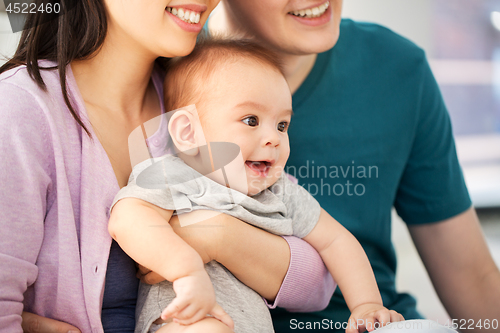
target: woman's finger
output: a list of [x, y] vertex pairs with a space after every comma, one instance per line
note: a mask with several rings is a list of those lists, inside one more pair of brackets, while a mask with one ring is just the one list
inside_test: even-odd
[[137, 264], [138, 268], [138, 273], [137, 271], [136, 277], [138, 278], [144, 283], [152, 285], [161, 282], [165, 280], [165, 278], [158, 274], [143, 266], [139, 264]]
[[141, 278], [141, 281], [144, 283], [151, 285], [159, 283], [165, 280], [166, 279], [162, 276], [154, 272], [151, 271], [145, 275]]
[[138, 267], [137, 277], [140, 278], [140, 277], [145, 275], [152, 271], [151, 270], [140, 264], [136, 263], [137, 269]]
[[69, 324], [27, 312], [22, 312], [22, 327], [24, 333], [81, 333], [79, 329]]

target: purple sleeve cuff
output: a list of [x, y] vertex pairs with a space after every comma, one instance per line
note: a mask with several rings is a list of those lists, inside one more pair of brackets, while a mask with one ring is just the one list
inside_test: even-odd
[[291, 236], [283, 236], [290, 248], [291, 255], [289, 268], [273, 304], [266, 303], [269, 308], [273, 309], [278, 306], [286, 309], [292, 312], [310, 312], [323, 310], [328, 305], [330, 300], [337, 285], [328, 271], [317, 251], [311, 245], [299, 238]]

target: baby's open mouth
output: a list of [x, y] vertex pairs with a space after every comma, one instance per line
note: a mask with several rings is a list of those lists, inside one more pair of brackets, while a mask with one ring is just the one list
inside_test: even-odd
[[272, 163], [268, 161], [246, 161], [245, 163], [251, 170], [255, 172], [259, 175], [265, 177], [267, 176], [268, 172], [271, 167]]
[[167, 7], [166, 10], [185, 22], [192, 24], [196, 24], [200, 22], [200, 20], [201, 12], [198, 12], [186, 9], [181, 8]]

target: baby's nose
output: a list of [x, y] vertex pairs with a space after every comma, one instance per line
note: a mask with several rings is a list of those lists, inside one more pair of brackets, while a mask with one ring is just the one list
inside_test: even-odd
[[267, 131], [264, 142], [265, 142], [265, 146], [277, 147], [280, 143], [280, 137], [276, 130], [271, 130], [273, 131]]

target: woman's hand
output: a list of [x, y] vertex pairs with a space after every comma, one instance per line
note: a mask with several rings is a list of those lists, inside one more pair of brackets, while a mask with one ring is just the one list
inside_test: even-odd
[[52, 319], [43, 317], [38, 315], [27, 312], [22, 312], [22, 327], [24, 333], [81, 333], [79, 329], [69, 324]]

